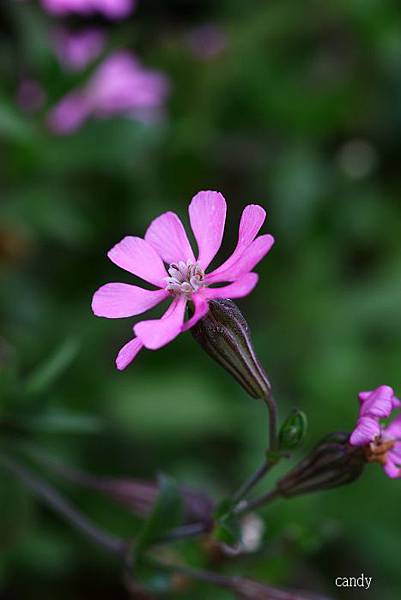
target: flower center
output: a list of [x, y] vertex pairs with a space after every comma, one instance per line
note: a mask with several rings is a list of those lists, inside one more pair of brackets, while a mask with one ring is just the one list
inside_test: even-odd
[[386, 463], [387, 457], [387, 452], [393, 448], [395, 444], [394, 440], [383, 441], [379, 436], [367, 446], [364, 447], [364, 451], [367, 462], [377, 462], [383, 465]]
[[181, 261], [170, 264], [168, 271], [170, 277], [166, 277], [166, 288], [172, 295], [183, 295], [190, 297], [193, 293], [198, 291], [202, 287], [206, 285], [204, 281], [205, 274], [202, 268], [198, 262], [192, 263], [189, 259], [187, 262]]

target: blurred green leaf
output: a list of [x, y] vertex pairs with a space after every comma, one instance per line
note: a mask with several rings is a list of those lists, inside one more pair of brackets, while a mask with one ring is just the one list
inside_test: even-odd
[[90, 414], [75, 413], [62, 408], [53, 408], [44, 414], [33, 417], [27, 416], [11, 419], [9, 421], [25, 430], [34, 432], [51, 433], [71, 433], [92, 434], [99, 433], [104, 427], [103, 421], [97, 416]]
[[74, 339], [70, 339], [63, 342], [61, 346], [41, 365], [34, 370], [27, 379], [25, 386], [25, 391], [29, 394], [38, 394], [47, 390], [70, 366], [78, 354], [79, 348], [78, 342]]
[[240, 542], [241, 538], [241, 525], [239, 517], [238, 517], [232, 513], [228, 513], [219, 519], [215, 528], [213, 532], [213, 537], [217, 540], [229, 546], [236, 546]]
[[160, 491], [151, 514], [145, 522], [137, 537], [134, 551], [136, 556], [140, 556], [148, 547], [161, 538], [180, 523], [182, 512], [182, 500], [176, 483], [170, 478], [163, 475], [159, 477], [159, 485]]
[[2, 98], [0, 98], [0, 135], [13, 141], [21, 141], [25, 142], [31, 138], [33, 132], [32, 128], [26, 119], [24, 119], [21, 115], [15, 108], [15, 107]]

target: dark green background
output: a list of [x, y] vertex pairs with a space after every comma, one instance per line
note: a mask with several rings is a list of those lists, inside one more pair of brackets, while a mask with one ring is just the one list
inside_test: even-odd
[[[276, 245], [259, 267], [260, 284], [240, 305], [253, 330], [256, 349], [271, 378], [282, 418], [296, 405], [309, 416], [308, 447], [328, 431], [353, 428], [357, 412], [357, 392], [386, 382], [401, 393], [401, 206], [400, 202], [401, 66], [401, 11], [397, 0], [277, 1], [139, 1], [138, 11], [126, 22], [110, 25], [110, 47], [132, 47], [146, 64], [167, 72], [173, 89], [165, 123], [147, 126], [123, 119], [89, 123], [73, 137], [53, 137], [43, 125], [43, 114], [28, 118], [14, 106], [19, 75], [30, 74], [46, 88], [50, 105], [77, 82], [77, 77], [62, 72], [45, 40], [51, 20], [34, 3], [2, 2], [0, 42], [0, 254], [1, 376], [0, 419], [25, 426], [37, 444], [70, 464], [101, 474], [149, 477], [162, 470], [180, 481], [200, 485], [217, 498], [232, 491], [261, 461], [267, 429], [264, 406], [251, 398], [185, 334], [157, 353], [144, 351], [124, 374], [113, 367], [116, 350], [131, 336], [132, 319], [113, 321], [94, 318], [89, 307], [93, 291], [105, 282], [131, 279], [106, 259], [106, 251], [126, 234], [142, 235], [152, 217], [171, 209], [185, 219], [189, 199], [200, 189], [217, 189], [225, 195], [229, 206], [223, 258], [233, 246], [241, 210], [248, 203], [260, 203], [269, 211], [265, 230], [276, 236]], [[390, 480], [374, 465], [352, 486], [275, 504], [265, 512], [267, 552], [263, 556], [225, 564], [221, 569], [272, 583], [310, 588], [340, 598], [393, 600], [400, 596], [401, 483]], [[116, 563], [41, 506], [10, 477], [0, 474], [0, 586], [2, 599], [125, 597]], [[65, 485], [67, 494], [102, 526], [128, 537], [135, 534], [139, 522], [98, 496]], [[227, 33], [226, 53], [205, 63], [192, 57], [185, 42], [188, 29], [207, 21], [217, 22]], [[371, 591], [335, 592], [334, 577], [361, 574], [374, 577]], [[185, 593], [187, 598], [230, 598], [229, 593], [197, 585]], [[36, 373], [55, 357], [66, 365], [51, 383]], [[187, 547], [187, 559], [197, 562], [193, 549]]]

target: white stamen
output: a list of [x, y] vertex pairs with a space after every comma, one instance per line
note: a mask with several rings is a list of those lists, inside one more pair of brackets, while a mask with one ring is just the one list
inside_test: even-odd
[[166, 277], [166, 289], [174, 295], [183, 295], [190, 297], [193, 293], [198, 291], [202, 287], [206, 285], [204, 281], [204, 272], [199, 263], [192, 263], [189, 259], [187, 262], [181, 261], [171, 264], [168, 269], [169, 277]]

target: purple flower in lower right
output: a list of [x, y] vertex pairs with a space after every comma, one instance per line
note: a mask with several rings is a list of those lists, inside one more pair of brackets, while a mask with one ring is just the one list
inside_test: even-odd
[[401, 408], [401, 403], [390, 386], [382, 385], [374, 390], [359, 393], [360, 411], [356, 427], [350, 437], [349, 443], [354, 446], [363, 447], [367, 462], [377, 462], [382, 465], [385, 472], [390, 478], [401, 478], [401, 413], [388, 423], [383, 425], [382, 420], [390, 417], [395, 410]]

